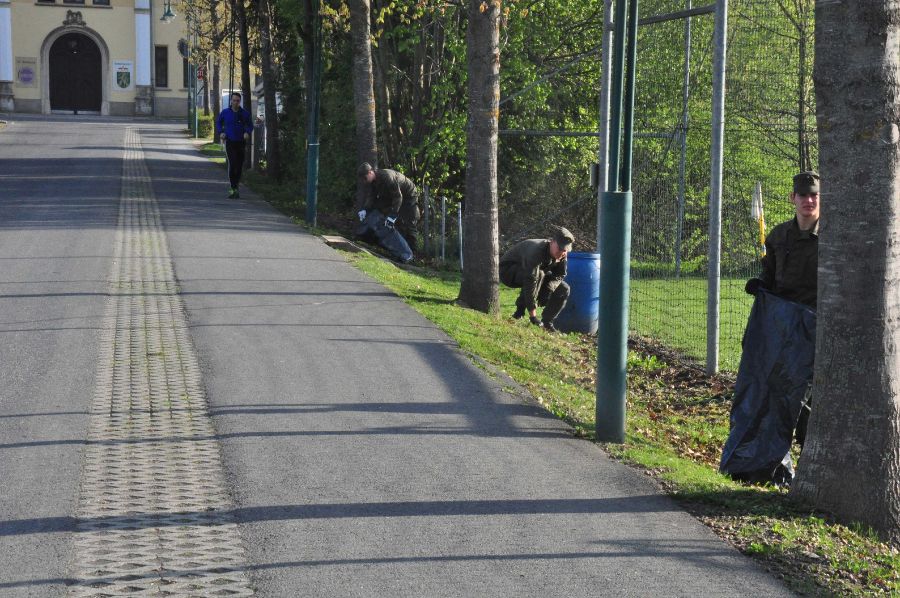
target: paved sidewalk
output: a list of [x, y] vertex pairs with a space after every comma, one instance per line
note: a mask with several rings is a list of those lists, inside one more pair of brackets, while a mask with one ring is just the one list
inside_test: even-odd
[[151, 129], [145, 131], [144, 145], [198, 352], [249, 558], [251, 578], [261, 596], [706, 596], [787, 595], [783, 586], [725, 544], [659, 492], [645, 476], [608, 459], [596, 445], [572, 438], [566, 426], [533, 404], [522, 402], [460, 353], [453, 341], [389, 292], [347, 264], [343, 257], [257, 200], [227, 201], [223, 171], [191, 156], [188, 144]]

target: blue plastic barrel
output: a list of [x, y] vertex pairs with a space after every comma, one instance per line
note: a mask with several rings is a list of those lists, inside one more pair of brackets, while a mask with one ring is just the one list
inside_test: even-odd
[[599, 304], [599, 285], [600, 257], [598, 253], [579, 252], [568, 254], [567, 275], [565, 280], [570, 287], [570, 295], [566, 305], [555, 321], [555, 325], [560, 331], [569, 332], [579, 332], [594, 334], [598, 328]]

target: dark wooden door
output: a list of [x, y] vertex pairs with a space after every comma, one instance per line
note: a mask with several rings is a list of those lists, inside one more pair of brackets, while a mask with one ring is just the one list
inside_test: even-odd
[[57, 39], [51, 47], [49, 56], [50, 96], [51, 110], [63, 110], [76, 112], [100, 112], [102, 99], [102, 75], [101, 54], [95, 42], [85, 35], [77, 33], [68, 33]]

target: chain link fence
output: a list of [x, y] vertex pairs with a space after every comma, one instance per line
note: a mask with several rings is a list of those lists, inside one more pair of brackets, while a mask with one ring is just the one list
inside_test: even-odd
[[[713, 13], [649, 23], [639, 27], [635, 107], [630, 328], [634, 334], [650, 337], [701, 361], [705, 359], [709, 225]], [[755, 187], [761, 187], [767, 229], [793, 216], [789, 195], [792, 174], [818, 166], [812, 80], [813, 0], [736, 0], [729, 3], [722, 213], [720, 368], [735, 371], [740, 360], [740, 342], [753, 299], [742, 291], [746, 280], [759, 272], [760, 246], [759, 223], [750, 216]], [[594, 251], [596, 235], [596, 191], [590, 188], [587, 172], [597, 153], [598, 138], [585, 127], [576, 132], [533, 129], [505, 131], [500, 143], [501, 247], [523, 238], [543, 236], [552, 224], [561, 224], [576, 232], [576, 251]], [[594, 60], [585, 61], [544, 85], [566, 86], [557, 79], [582, 76], [598, 85], [584, 88], [599, 91], [599, 70], [602, 62], [599, 53]], [[660, 0], [641, 3], [641, 21], [693, 8], [686, 0]], [[584, 94], [584, 109], [597, 111], [597, 96]], [[526, 167], [513, 161], [512, 156], [525, 152], [531, 159]], [[515, 184], [523, 176], [534, 182], [526, 187]]]

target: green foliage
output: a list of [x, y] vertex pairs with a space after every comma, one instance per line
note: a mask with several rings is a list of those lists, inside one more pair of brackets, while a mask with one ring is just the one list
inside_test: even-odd
[[[319, 133], [320, 139], [318, 194], [318, 206], [321, 213], [340, 213], [352, 204], [355, 191], [355, 130], [350, 67], [352, 59], [349, 41], [348, 8], [342, 1], [322, 5], [323, 49], [323, 63]], [[289, 0], [276, 0], [278, 33], [275, 39], [281, 67], [279, 85], [283, 100], [284, 112], [281, 116], [281, 146], [285, 175], [285, 187], [293, 189], [290, 205], [284, 203], [285, 209], [296, 208], [305, 203], [307, 184], [307, 86], [305, 67], [306, 39], [308, 24], [303, 4]]]
[[[212, 139], [214, 132], [214, 117], [211, 113], [210, 115], [198, 114], [197, 119], [197, 127], [199, 132], [198, 137], [204, 139]], [[193, 133], [193, 123], [191, 126], [191, 133]]]
[[214, 142], [212, 143], [208, 143], [202, 146], [200, 150], [201, 153], [209, 158], [212, 162], [225, 165], [225, 157], [224, 148], [221, 143]]

